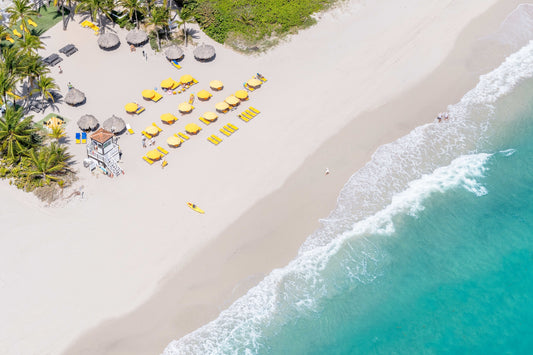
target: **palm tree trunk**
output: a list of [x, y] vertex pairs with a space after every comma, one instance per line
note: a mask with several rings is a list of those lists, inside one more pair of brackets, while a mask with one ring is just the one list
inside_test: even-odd
[[184, 30], [185, 44], [187, 48], [188, 42], [188, 38], [187, 33], [186, 24], [184, 21]]

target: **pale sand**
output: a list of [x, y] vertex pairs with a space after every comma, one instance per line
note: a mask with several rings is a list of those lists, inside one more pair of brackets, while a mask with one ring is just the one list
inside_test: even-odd
[[[91, 176], [79, 163], [85, 154], [82, 145], [71, 145], [78, 161], [85, 198], [72, 200], [65, 208], [41, 208], [34, 198], [1, 183], [0, 223], [7, 232], [0, 238], [0, 319], [0, 352], [7, 354], [54, 354], [62, 352], [83, 332], [148, 302], [126, 318], [104, 323], [71, 347], [68, 353], [158, 353], [172, 340], [206, 323], [273, 268], [282, 266], [290, 260], [305, 237], [317, 226], [317, 220], [333, 208], [338, 190], [351, 174], [367, 160], [378, 145], [391, 141], [427, 121], [473, 86], [480, 72], [469, 71], [473, 40], [490, 32], [519, 1], [432, 1], [412, 0], [400, 3], [390, 0], [359, 6], [355, 2], [323, 15], [319, 23], [261, 57], [244, 57], [216, 44], [217, 58], [213, 63], [196, 63], [188, 47], [183, 70], [177, 71], [160, 55], [151, 54], [146, 64], [140, 50], [130, 54], [123, 31], [118, 31], [124, 45], [114, 52], [101, 52], [91, 31], [72, 23], [66, 33], [57, 26], [48, 32], [46, 53], [55, 52], [66, 43], [74, 43], [81, 50], [61, 63], [64, 73], [53, 72], [64, 90], [69, 80], [88, 95], [87, 104], [77, 108], [60, 105], [60, 113], [70, 118], [69, 138], [77, 131], [75, 121], [84, 113], [93, 113], [102, 121], [114, 113], [130, 121], [137, 135], [120, 138], [126, 175], [115, 179]], [[156, 121], [164, 130], [157, 144], [166, 147], [165, 138], [195, 120], [258, 71], [269, 77], [269, 82], [251, 96], [250, 104], [262, 110], [260, 117], [246, 125], [231, 114], [225, 116], [169, 155], [166, 170], [144, 163], [139, 131]], [[175, 110], [189, 95], [166, 97], [159, 103], [143, 103], [147, 110], [133, 119], [124, 114], [124, 104], [130, 101], [142, 102], [140, 91], [157, 86], [166, 76], [177, 78], [188, 72], [201, 82], [190, 91], [206, 88], [210, 80], [221, 79], [226, 88], [206, 103], [197, 104], [195, 112], [171, 126], [162, 126], [158, 115]], [[216, 148], [204, 139], [228, 121], [242, 128]], [[451, 51], [459, 34], [473, 19], [498, 2], [498, 6], [482, 17]], [[207, 211], [206, 215], [196, 215], [184, 205], [192, 200]], [[359, 115], [388, 103], [374, 113]], [[327, 166], [333, 173], [323, 176]]]

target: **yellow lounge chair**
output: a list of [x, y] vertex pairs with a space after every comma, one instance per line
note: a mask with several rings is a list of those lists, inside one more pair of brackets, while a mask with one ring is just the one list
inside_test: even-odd
[[155, 122], [153, 122], [152, 125], [157, 128], [160, 133], [162, 130], [162, 129], [157, 126]]
[[14, 39], [8, 35], [7, 34], [5, 39], [11, 43], [14, 43]]
[[219, 129], [220, 132], [229, 137], [229, 136], [232, 134], [228, 132], [223, 129]]
[[228, 123], [227, 126], [231, 127], [234, 131], [238, 130], [239, 128], [235, 126], [230, 123]]
[[250, 106], [249, 109], [250, 110], [256, 113], [257, 114], [258, 114], [261, 112], [255, 108]]
[[146, 138], [151, 139], [152, 137], [151, 135], [144, 131], [141, 132]]
[[85, 28], [85, 27], [89, 27], [89, 25], [91, 22], [87, 20], [84, 20], [80, 25]]
[[209, 125], [211, 122], [202, 117], [200, 117], [199, 120], [204, 123], [204, 124]]
[[249, 122], [250, 119], [247, 118], [241, 114], [239, 114], [238, 117], [242, 120], [246, 122]]
[[255, 90], [255, 88], [253, 88], [247, 84], [245, 84], [245, 88], [251, 92]]
[[139, 106], [137, 110], [136, 109], [135, 113], [138, 114], [142, 113], [145, 109], [144, 107], [140, 106]]
[[211, 137], [219, 142], [223, 141], [222, 140], [221, 138], [213, 134]]
[[221, 142], [216, 140], [215, 139], [210, 136], [210, 137], [207, 138], [208, 141], [215, 145], [217, 145]]
[[152, 101], [157, 102], [163, 97], [162, 95], [157, 92], [156, 92], [153, 98], [151, 98]]
[[263, 82], [265, 82], [269, 79], [264, 78], [266, 77], [262, 77], [259, 79]]
[[14, 35], [20, 38], [22, 38], [22, 34], [16, 29], [14, 29], [13, 32]]
[[129, 134], [132, 135], [134, 134], [134, 132], [130, 125], [128, 124], [126, 124], [126, 128]]
[[181, 139], [183, 138], [178, 135], [178, 134], [174, 134], [174, 136], [180, 139], [181, 143], [185, 142], [184, 141], [184, 139]]
[[232, 133], [236, 131], [227, 125], [222, 127], [224, 128], [222, 129], [224, 129], [228, 131], [231, 133]]
[[160, 146], [159, 145], [156, 149], [162, 153], [162, 154], [167, 155], [168, 153], [169, 152]]
[[141, 157], [148, 163], [151, 165], [152, 165], [154, 161], [145, 156]]
[[242, 115], [250, 120], [254, 117], [250, 115], [245, 112], [242, 112], [241, 115]]
[[193, 85], [199, 83], [197, 82], [199, 81], [193, 78], [193, 79], [192, 83], [194, 83], [190, 85]]
[[28, 19], [27, 21], [29, 25], [34, 26], [32, 27], [37, 27], [37, 25], [32, 19]]
[[252, 111], [248, 109], [248, 110], [243, 111], [248, 115], [252, 117], [252, 118], [256, 116], [257, 114]]
[[168, 165], [168, 161], [164, 160], [163, 160], [161, 165], [162, 167], [163, 168], [167, 166]]
[[181, 132], [178, 132], [178, 135], [182, 138], [186, 140], [190, 139], [189, 138], [188, 136]]

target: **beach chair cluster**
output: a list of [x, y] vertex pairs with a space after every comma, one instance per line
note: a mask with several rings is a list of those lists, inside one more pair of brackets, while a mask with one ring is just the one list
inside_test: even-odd
[[[155, 149], [160, 152], [163, 157], [169, 154], [169, 152], [160, 146], [159, 146]], [[147, 163], [151, 165], [156, 161], [151, 159], [146, 155], [142, 157]], [[163, 160], [162, 165], [162, 167], [164, 167], [169, 164], [168, 163], [166, 160]]]
[[[141, 133], [146, 137], [146, 138], [151, 139], [153, 136], [148, 133], [147, 132], [143, 130]], [[156, 127], [158, 131], [157, 134], [159, 134], [162, 130], [159, 126], [158, 127], [154, 121], [152, 124], [152, 126]]]
[[78, 144], [85, 144], [87, 141], [87, 133], [85, 132], [79, 132], [75, 133], [75, 143]]
[[259, 114], [260, 114], [260, 111], [255, 108], [250, 106], [247, 110], [244, 111], [240, 114], [238, 116], [240, 119], [246, 122], [248, 122]]
[[[219, 129], [219, 131], [227, 137], [231, 136], [234, 133], [239, 129], [238, 127], [230, 123], [229, 123], [222, 127], [224, 128]], [[214, 134], [207, 138], [207, 140], [212, 144], [216, 145], [220, 144], [223, 140], [219, 137]]]
[[85, 21], [81, 22], [81, 26], [85, 28], [89, 28], [93, 30], [96, 36], [97, 35], [99, 34], [99, 27], [95, 24], [92, 22], [88, 20], [83, 20]]
[[191, 83], [185, 84], [181, 84], [177, 91], [178, 95], [179, 94], [184, 92], [192, 86], [198, 83], [198, 79], [197, 81], [194, 77], [193, 80]]

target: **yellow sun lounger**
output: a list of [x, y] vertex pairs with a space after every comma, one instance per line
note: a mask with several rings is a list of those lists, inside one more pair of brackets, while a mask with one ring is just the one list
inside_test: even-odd
[[140, 106], [139, 106], [137, 110], [136, 109], [135, 113], [138, 114], [142, 113], [145, 109], [144, 107]]
[[269, 79], [264, 78], [266, 77], [262, 77], [259, 79], [263, 82], [265, 82]]
[[213, 136], [211, 136], [207, 138], [208, 141], [215, 145], [217, 145], [221, 142], [213, 138]]
[[156, 149], [162, 153], [162, 154], [167, 155], [168, 153], [169, 152], [160, 146], [159, 145]]
[[181, 143], [185, 142], [184, 141], [184, 139], [177, 134], [174, 134], [174, 136], [180, 139]]
[[145, 156], [141, 157], [148, 163], [151, 165], [152, 165], [154, 161]]
[[28, 19], [27, 21], [29, 25], [34, 26], [32, 27], [37, 27], [37, 25], [32, 19]]
[[235, 130], [233, 129], [228, 125], [224, 126], [223, 127], [223, 128], [231, 133], [235, 132]]
[[200, 117], [199, 120], [204, 123], [204, 124], [209, 125], [211, 122], [202, 117]]
[[188, 136], [181, 132], [178, 132], [178, 135], [182, 138], [186, 140], [190, 139], [189, 138]]
[[164, 160], [163, 160], [161, 165], [163, 168], [167, 166], [168, 165], [168, 161]]
[[16, 29], [14, 29], [13, 32], [14, 35], [20, 38], [22, 38], [22, 34]]
[[192, 84], [191, 85], [197, 84], [198, 82], [199, 81], [193, 78]]
[[256, 116], [257, 114], [252, 111], [248, 109], [248, 110], [243, 111], [248, 115], [252, 117], [252, 118]]
[[221, 141], [222, 143], [222, 139], [219, 137], [213, 134], [211, 137], [220, 143]]
[[155, 122], [153, 122], [152, 125], [157, 128], [160, 133], [162, 130], [162, 129], [157, 126]]
[[144, 131], [140, 132], [147, 138], [150, 139], [153, 137], [146, 132]]
[[245, 117], [245, 116], [242, 115], [244, 114], [239, 114], [238, 117], [242, 120], [246, 122], [249, 122], [250, 119]]
[[245, 112], [242, 112], [241, 115], [242, 115], [250, 120], [254, 117]]
[[129, 134], [133, 135], [134, 133], [134, 132], [129, 124], [126, 124], [126, 128]]
[[261, 112], [255, 108], [250, 106], [249, 109], [250, 110], [256, 113], [257, 114], [258, 114]]
[[151, 98], [152, 101], [157, 102], [163, 97], [162, 95], [157, 92], [156, 92], [153, 98]]
[[255, 90], [256, 89], [252, 87], [247, 84], [245, 84], [245, 88], [251, 92]]
[[226, 131], [223, 129], [219, 129], [220, 132], [229, 137], [231, 134], [231, 133]]
[[239, 128], [235, 126], [230, 123], [228, 123], [227, 126], [231, 127], [234, 131], [238, 130]]

